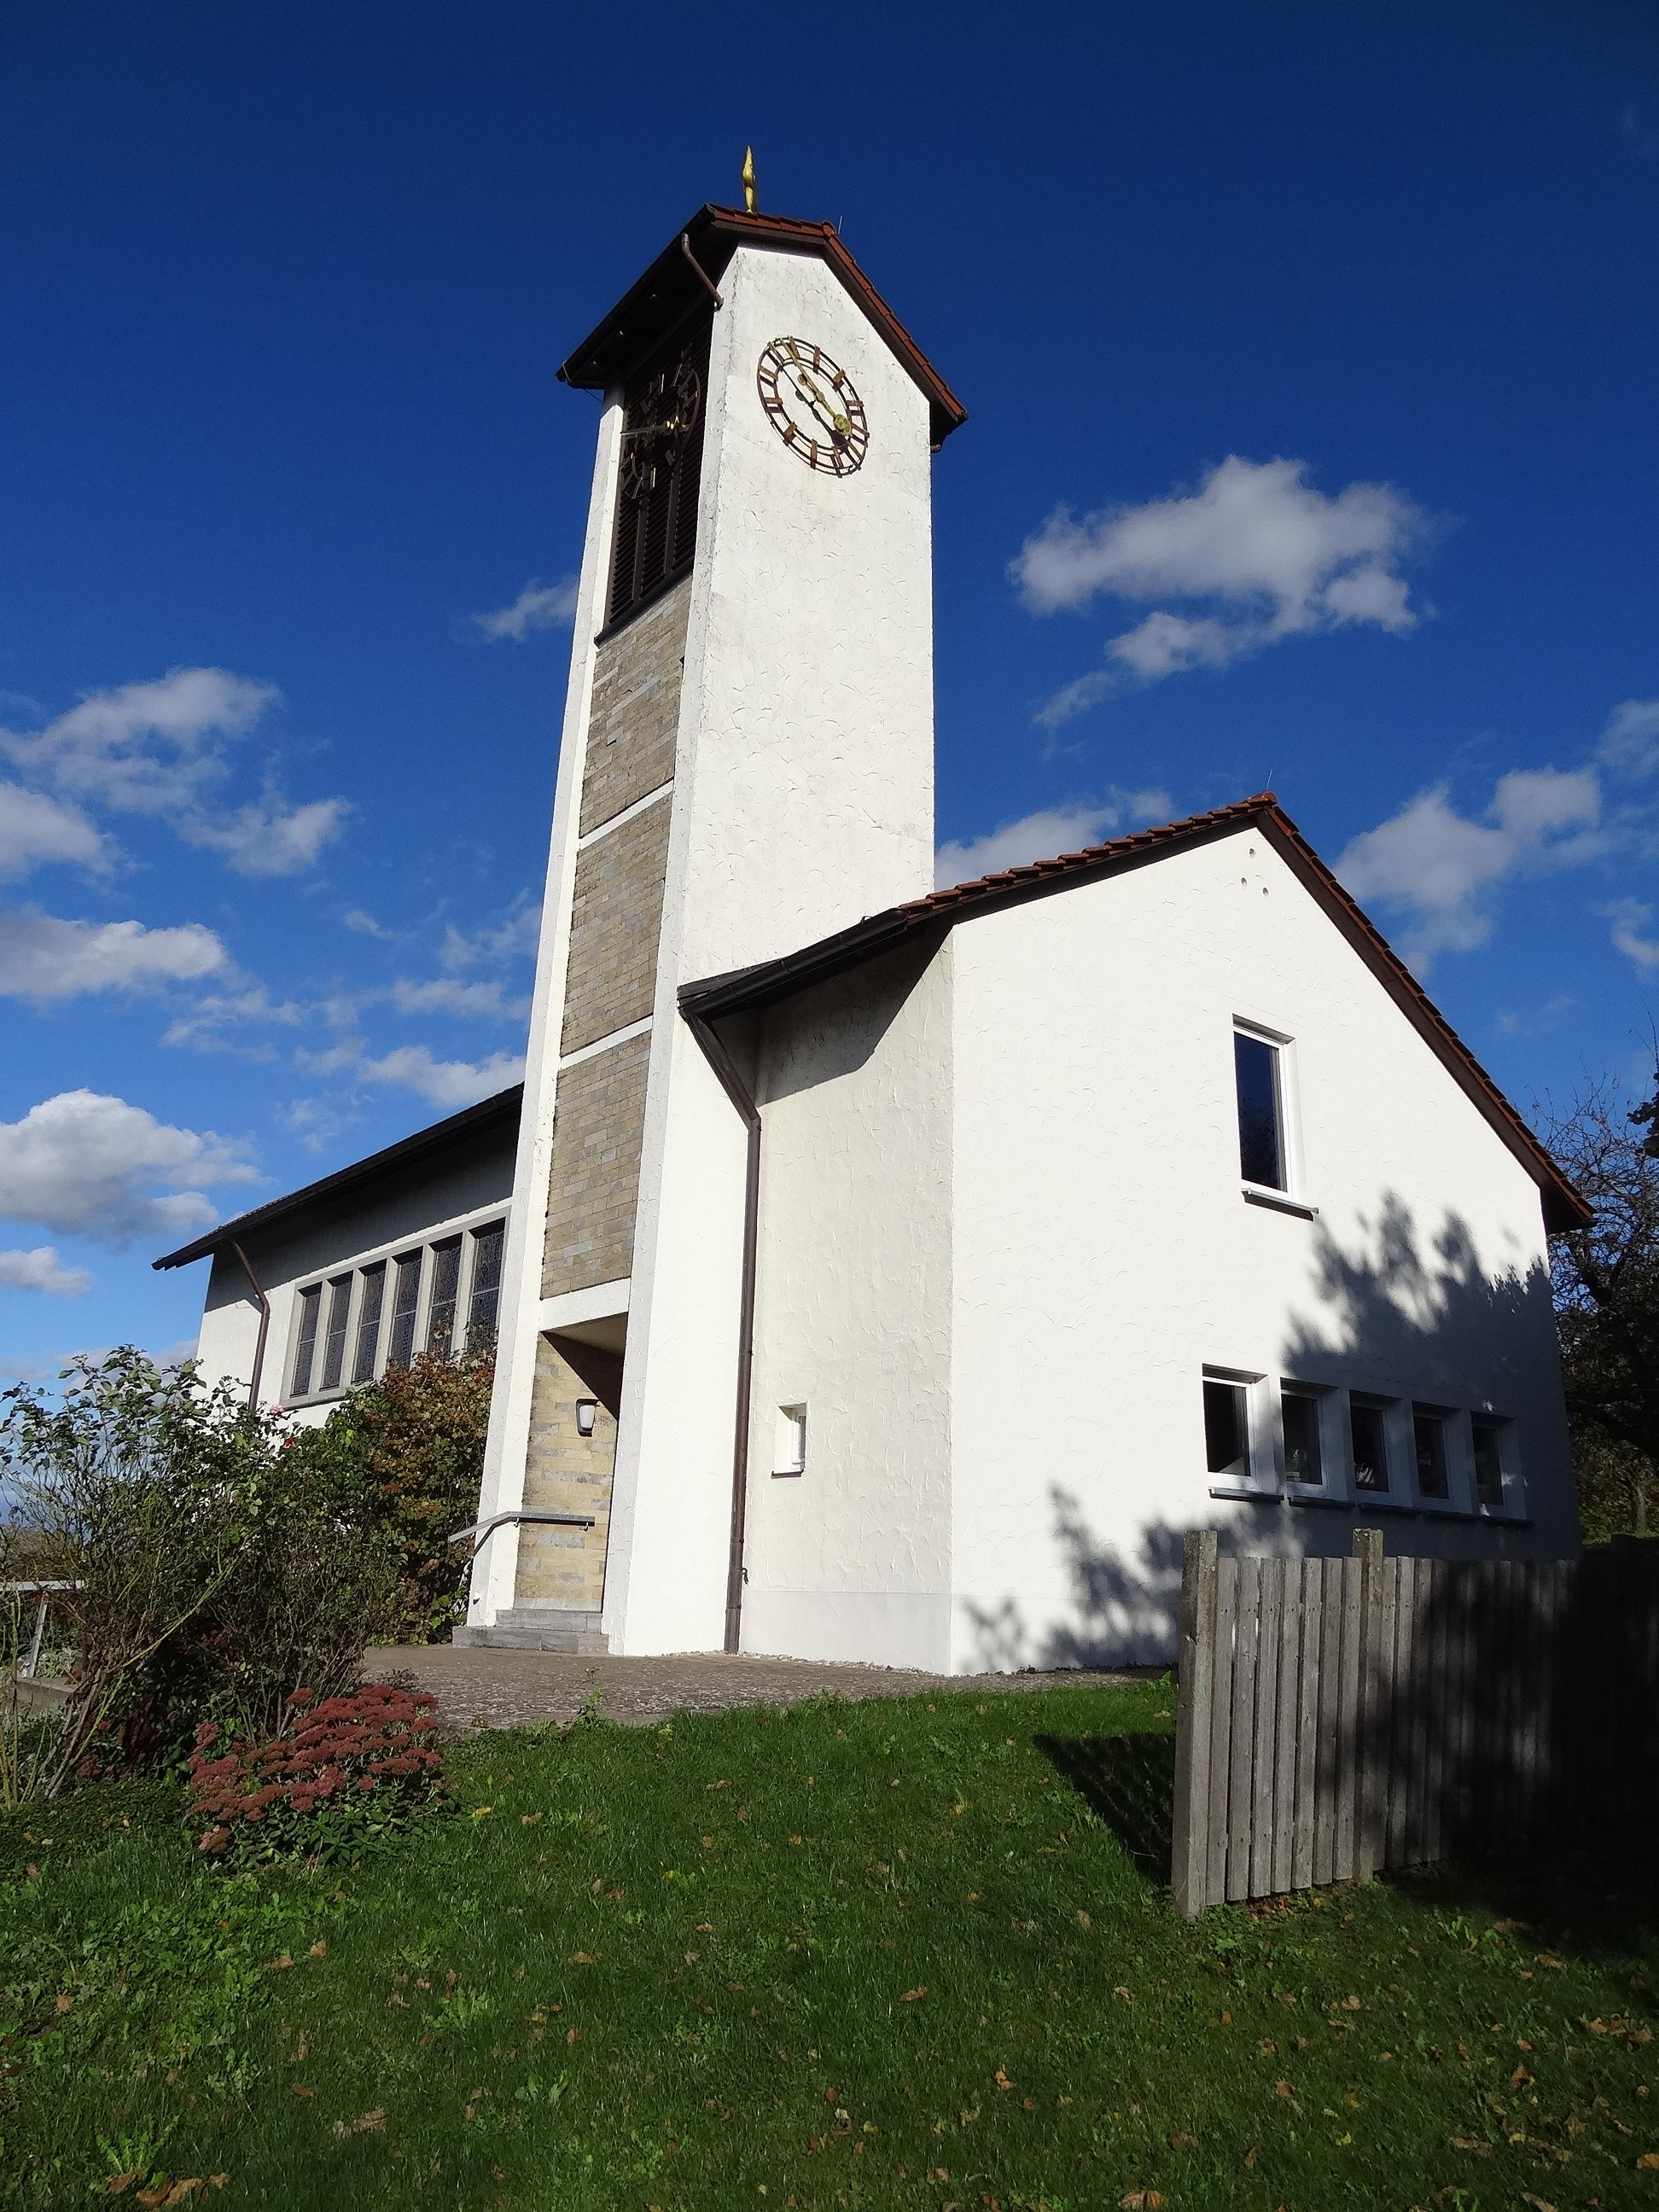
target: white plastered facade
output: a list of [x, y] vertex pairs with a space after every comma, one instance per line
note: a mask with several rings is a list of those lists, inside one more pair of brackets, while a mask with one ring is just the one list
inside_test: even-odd
[[[958, 924], [908, 981], [888, 959], [805, 992], [762, 1016], [763, 1205], [744, 1647], [960, 1670], [1167, 1660], [1173, 1653], [1182, 1531], [1215, 1525], [1230, 1547], [1256, 1553], [1346, 1551], [1356, 1522], [1384, 1528], [1390, 1549], [1446, 1556], [1563, 1556], [1577, 1544], [1538, 1183], [1267, 838], [1251, 828]], [[1291, 1203], [1248, 1196], [1240, 1177], [1232, 1036], [1241, 1023], [1284, 1041]], [[1206, 1469], [1204, 1370], [1249, 1377], [1255, 1452], [1249, 1482], [1218, 1482]], [[1356, 1500], [1346, 1458], [1346, 1392], [1388, 1401], [1394, 1425], [1391, 1498]], [[1322, 1392], [1323, 1498], [1287, 1492], [1277, 1426], [1279, 1384]], [[1477, 1513], [1467, 1421], [1483, 1412], [1508, 1424], [1504, 1513]], [[1449, 1498], [1419, 1502], [1411, 1478], [1413, 1408], [1446, 1417]], [[808, 1445], [802, 1474], [773, 1474], [777, 1410], [804, 1404]]]

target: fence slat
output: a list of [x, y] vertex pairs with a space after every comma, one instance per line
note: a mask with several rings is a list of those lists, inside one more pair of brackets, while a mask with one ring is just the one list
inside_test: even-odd
[[1189, 1531], [1184, 1538], [1176, 1741], [1176, 1787], [1173, 1813], [1171, 1884], [1178, 1910], [1193, 1917], [1207, 1906], [1208, 1826], [1213, 1796], [1210, 1763], [1211, 1715], [1213, 1685], [1213, 1617], [1218, 1540], [1213, 1530]]
[[1285, 1561], [1268, 1559], [1260, 1563], [1260, 1622], [1257, 1650], [1249, 1894], [1260, 1897], [1274, 1893], [1276, 1778], [1279, 1768], [1277, 1728], [1279, 1668], [1283, 1638]]
[[1210, 1751], [1212, 1800], [1206, 1881], [1209, 1901], [1220, 1903], [1227, 1894], [1226, 1867], [1230, 1810], [1230, 1763], [1237, 1596], [1237, 1561], [1223, 1559], [1218, 1564], [1215, 1589], [1213, 1679]]
[[1280, 1647], [1278, 1657], [1278, 1747], [1273, 1779], [1272, 1875], [1268, 1894], [1288, 1893], [1294, 1885], [1294, 1851], [1298, 1730], [1300, 1724], [1301, 1650], [1304, 1613], [1300, 1561], [1280, 1561]]
[[1235, 1563], [1234, 1673], [1229, 1764], [1226, 1898], [1238, 1902], [1250, 1895], [1254, 1802], [1254, 1758], [1259, 1657], [1261, 1560], [1243, 1557]]
[[1299, 1563], [1298, 1585], [1301, 1615], [1300, 1655], [1294, 1801], [1291, 1887], [1299, 1888], [1313, 1886], [1317, 1774], [1319, 1686], [1322, 1638], [1321, 1562], [1305, 1559]]

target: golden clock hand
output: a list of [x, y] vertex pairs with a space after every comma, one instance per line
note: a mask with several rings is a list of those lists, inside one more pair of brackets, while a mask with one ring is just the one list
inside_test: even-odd
[[851, 423], [846, 416], [836, 414], [830, 403], [823, 399], [822, 396], [804, 373], [797, 372], [797, 389], [833, 437], [844, 436], [850, 433]]

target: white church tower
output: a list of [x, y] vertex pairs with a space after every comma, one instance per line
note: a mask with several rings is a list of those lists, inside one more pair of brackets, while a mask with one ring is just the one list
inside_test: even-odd
[[731, 1634], [741, 1568], [747, 1349], [741, 1339], [746, 1235], [757, 1161], [744, 1071], [679, 1014], [681, 986], [777, 957], [931, 889], [933, 838], [930, 465], [963, 411], [829, 226], [704, 206], [561, 369], [563, 382], [604, 394], [562, 742], [476, 1563], [465, 1640], [633, 1652], [721, 1648]]

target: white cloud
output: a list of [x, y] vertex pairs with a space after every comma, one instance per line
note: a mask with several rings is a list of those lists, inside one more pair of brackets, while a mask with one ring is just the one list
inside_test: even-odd
[[[0, 729], [0, 750], [27, 780], [70, 799], [118, 811], [161, 817], [185, 841], [221, 851], [241, 874], [262, 876], [293, 873], [313, 864], [321, 846], [337, 831], [346, 805], [336, 798], [289, 810], [273, 796], [232, 812], [218, 811], [210, 801], [229, 771], [228, 746], [248, 734], [279, 695], [275, 687], [213, 666], [173, 669], [166, 677], [90, 695], [37, 732]], [[33, 817], [35, 833], [81, 842], [70, 851], [47, 851], [42, 858], [95, 858], [98, 835], [78, 817], [63, 811], [56, 828], [38, 814]], [[37, 806], [52, 804], [36, 792]]]
[[1336, 863], [1336, 873], [1357, 898], [1399, 911], [1407, 924], [1401, 948], [1413, 965], [1424, 970], [1440, 950], [1471, 950], [1486, 941], [1492, 925], [1491, 896], [1511, 876], [1576, 864], [1599, 849], [1600, 784], [1595, 771], [1546, 769], [1511, 772], [1499, 779], [1482, 820], [1460, 816], [1450, 805], [1444, 784], [1422, 793], [1396, 815], [1353, 840]]
[[213, 1222], [218, 1211], [198, 1186], [255, 1181], [257, 1174], [225, 1138], [162, 1123], [143, 1109], [113, 1097], [82, 1090], [61, 1093], [36, 1105], [17, 1122], [0, 1123], [0, 1216], [91, 1237], [120, 1249], [139, 1237], [164, 1237]]
[[573, 574], [548, 587], [532, 578], [510, 605], [490, 612], [475, 615], [468, 618], [474, 635], [492, 642], [507, 639], [521, 642], [532, 632], [565, 626], [574, 617], [578, 586], [577, 580]]
[[208, 995], [173, 1021], [161, 1040], [165, 1046], [186, 1046], [205, 1052], [236, 1049], [257, 1060], [268, 1060], [273, 1055], [270, 1047], [231, 1048], [223, 1035], [225, 1028], [260, 1024], [297, 1025], [306, 1018], [305, 1010], [294, 1001], [273, 1002], [264, 984], [252, 983], [238, 989]]
[[270, 797], [216, 820], [206, 817], [186, 818], [175, 826], [188, 842], [222, 852], [235, 872], [247, 877], [265, 878], [297, 873], [313, 865], [322, 847], [338, 834], [348, 809], [347, 801], [335, 797], [287, 811], [276, 799]]
[[173, 812], [193, 805], [204, 788], [226, 772], [219, 741], [245, 735], [278, 695], [274, 687], [240, 678], [221, 668], [177, 668], [158, 681], [134, 683], [90, 696], [37, 733], [0, 733], [0, 748], [26, 772], [61, 789], [94, 799], [116, 810], [142, 813]]
[[88, 1270], [64, 1264], [54, 1247], [42, 1245], [31, 1250], [14, 1249], [0, 1250], [0, 1287], [40, 1291], [50, 1295], [68, 1297], [82, 1295], [93, 1286], [94, 1278]]
[[104, 838], [78, 810], [14, 784], [0, 782], [0, 880], [15, 878], [44, 864], [67, 862], [97, 867], [105, 859]]
[[359, 908], [346, 910], [342, 918], [343, 924], [349, 930], [380, 940], [391, 941], [395, 934], [383, 927], [371, 915]]
[[1597, 756], [1614, 774], [1632, 780], [1643, 780], [1659, 768], [1659, 699], [1638, 700], [1625, 701], [1612, 710], [1597, 745]]
[[472, 933], [463, 933], [449, 924], [439, 956], [441, 965], [452, 973], [475, 966], [516, 958], [533, 958], [538, 951], [542, 917], [541, 904], [525, 892], [498, 925], [483, 927]]
[[0, 994], [46, 1000], [106, 990], [142, 991], [178, 982], [197, 981], [228, 967], [228, 954], [214, 932], [198, 923], [152, 930], [136, 921], [97, 924], [84, 921], [60, 919], [31, 909], [0, 915]]
[[499, 1052], [477, 1063], [436, 1060], [426, 1046], [400, 1047], [377, 1060], [362, 1059], [356, 1069], [360, 1080], [374, 1084], [400, 1086], [412, 1091], [435, 1105], [453, 1111], [506, 1089], [523, 1078], [523, 1055]]
[[1611, 924], [1611, 940], [1617, 950], [1629, 957], [1640, 971], [1645, 973], [1659, 968], [1659, 941], [1641, 936], [1641, 930], [1653, 921], [1653, 907], [1635, 899], [1624, 899], [1601, 910]]
[[1426, 529], [1426, 517], [1407, 495], [1386, 483], [1354, 483], [1330, 499], [1305, 483], [1306, 463], [1283, 459], [1257, 464], [1233, 455], [1212, 469], [1195, 492], [1076, 517], [1062, 507], [1027, 541], [1010, 569], [1027, 606], [1038, 614], [1085, 607], [1098, 595], [1142, 602], [1167, 599], [1197, 604], [1187, 613], [1161, 608], [1107, 643], [1108, 665], [1063, 688], [1040, 711], [1038, 720], [1056, 725], [1125, 683], [1148, 683], [1199, 665], [1218, 666], [1281, 639], [1362, 623], [1403, 635], [1419, 619], [1397, 565]]
[[1126, 820], [1146, 822], [1169, 818], [1171, 805], [1166, 792], [1151, 790], [1128, 793], [1114, 793], [1107, 803], [1097, 805], [1074, 804], [1039, 811], [1001, 825], [975, 841], [945, 842], [936, 853], [936, 882], [942, 889], [1040, 860], [1049, 859], [1103, 842]]
[[499, 981], [464, 981], [453, 975], [422, 981], [399, 979], [392, 985], [390, 999], [400, 1012], [447, 1012], [465, 1017], [520, 1021], [528, 1012], [528, 1003], [521, 998], [507, 1001]]

